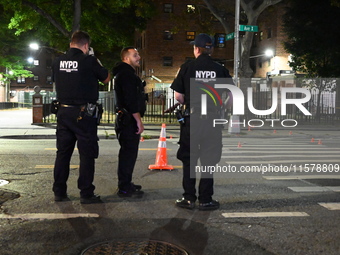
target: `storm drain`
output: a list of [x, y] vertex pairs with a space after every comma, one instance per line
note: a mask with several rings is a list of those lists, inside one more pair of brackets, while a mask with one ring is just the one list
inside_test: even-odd
[[108, 254], [113, 255], [188, 255], [188, 253], [183, 249], [173, 244], [167, 242], [151, 240], [138, 240], [136, 241], [110, 241], [97, 244], [91, 246], [82, 252], [81, 255], [99, 255], [97, 254], [106, 255]]

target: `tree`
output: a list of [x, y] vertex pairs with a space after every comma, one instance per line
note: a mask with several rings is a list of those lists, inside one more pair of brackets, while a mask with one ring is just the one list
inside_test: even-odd
[[[24, 36], [15, 36], [12, 31], [6, 29], [2, 29], [4, 30], [0, 30], [0, 38], [2, 38], [0, 42], [0, 56], [1, 54], [0, 62], [0, 66], [2, 70], [0, 68], [1, 80], [5, 82], [9, 82], [12, 80], [16, 80], [19, 76], [27, 78], [33, 76], [31, 72], [25, 69], [26, 61], [20, 56], [24, 55], [23, 51], [24, 47], [23, 46]], [[8, 13], [4, 12], [0, 5], [0, 27], [6, 26], [4, 19]]]
[[330, 0], [316, 1], [318, 0], [291, 0], [289, 7], [284, 17], [284, 30], [287, 36], [287, 41], [284, 42], [285, 49], [292, 54], [292, 60], [289, 65], [296, 71], [305, 73], [310, 77], [339, 77], [340, 73], [340, 32], [338, 28], [340, 27], [340, 7], [332, 6]]
[[307, 78], [302, 81], [303, 85], [313, 89], [318, 89], [317, 108], [316, 118], [320, 118], [320, 103], [321, 93], [326, 90], [334, 90], [334, 77], [339, 77], [340, 73], [340, 32], [338, 28], [340, 27], [340, 6], [335, 4], [340, 1], [330, 0], [325, 0], [321, 1], [315, 0], [290, 0], [284, 19], [284, 30], [287, 36], [287, 41], [284, 42], [285, 49], [292, 54], [290, 65], [296, 72], [304, 73]]
[[88, 32], [92, 39], [92, 46], [95, 50], [96, 55], [98, 56], [105, 66], [112, 67], [119, 55], [120, 48], [133, 43], [135, 29], [144, 29], [147, 19], [153, 15], [152, 0], [141, 1], [135, 0], [111, 0], [113, 1], [99, 0], [92, 1], [88, 0], [60, 0], [54, 1], [32, 0], [28, 1], [24, 0], [0, 0], [0, 4], [5, 10], [14, 14], [8, 19], [8, 28], [13, 29], [16, 35], [20, 35], [24, 33], [31, 32], [35, 40], [39, 40], [42, 45], [58, 49], [62, 51], [67, 50], [69, 40], [72, 33], [77, 30], [81, 29]]
[[[221, 1], [215, 0], [204, 0], [204, 1], [208, 8], [213, 14], [222, 24], [227, 34], [234, 31], [234, 21], [230, 19], [230, 12], [231, 14], [230, 6], [235, 7], [235, 0], [225, 0]], [[259, 16], [265, 9], [278, 3], [283, 0], [240, 0], [241, 8], [243, 9], [245, 16], [243, 19], [244, 24], [249, 25], [257, 25], [257, 20]], [[250, 78], [253, 74], [253, 70], [251, 69], [249, 60], [251, 47], [253, 40], [254, 33], [250, 32], [245, 32], [245, 36], [241, 40], [243, 51], [240, 59], [242, 64], [240, 67], [240, 77], [246, 78]]]

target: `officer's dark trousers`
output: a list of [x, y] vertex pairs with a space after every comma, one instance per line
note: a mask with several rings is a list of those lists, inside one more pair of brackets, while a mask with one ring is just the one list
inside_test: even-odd
[[99, 149], [98, 144], [97, 128], [96, 119], [85, 115], [81, 120], [77, 121], [80, 111], [80, 107], [61, 107], [58, 112], [57, 117], [57, 153], [54, 170], [54, 179], [53, 190], [55, 194], [59, 196], [66, 195], [67, 191], [67, 182], [70, 171], [70, 162], [76, 142], [78, 148], [80, 160], [79, 170], [78, 185], [81, 197], [89, 197], [93, 195], [95, 187], [93, 184], [95, 168], [95, 160], [98, 156]]
[[[188, 200], [193, 201], [197, 201], [196, 190], [196, 180], [198, 161], [199, 160], [201, 166], [214, 166], [220, 161], [222, 148], [222, 136], [221, 127], [213, 128], [212, 121], [200, 119], [198, 116], [192, 115], [189, 117], [185, 118], [185, 124], [181, 126], [180, 141], [180, 147], [176, 156], [183, 162], [183, 180], [182, 184], [184, 190], [183, 197]], [[212, 196], [214, 193], [214, 180], [212, 174], [203, 172], [204, 173], [200, 173], [201, 177], [199, 182], [198, 193], [198, 199], [200, 203], [207, 203], [212, 201]]]
[[137, 130], [137, 125], [135, 119], [132, 118], [129, 122], [119, 127], [116, 124], [116, 133], [120, 146], [118, 157], [118, 188], [121, 190], [127, 191], [131, 190], [132, 184], [131, 185], [133, 172], [137, 158], [140, 139], [140, 134], [136, 134]]

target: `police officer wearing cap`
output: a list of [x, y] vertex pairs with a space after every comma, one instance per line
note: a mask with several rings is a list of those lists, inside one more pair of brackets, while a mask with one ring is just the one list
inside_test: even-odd
[[100, 197], [94, 194], [95, 187], [93, 184], [95, 168], [95, 158], [97, 158], [99, 153], [97, 132], [98, 110], [97, 102], [99, 94], [99, 85], [98, 80], [107, 83], [110, 79], [110, 75], [107, 69], [102, 66], [97, 58], [89, 54], [90, 42], [90, 37], [86, 32], [80, 31], [76, 31], [72, 36], [69, 50], [54, 61], [52, 69], [54, 82], [56, 86], [57, 98], [59, 105], [57, 115], [57, 129], [56, 133], [57, 141], [57, 152], [54, 169], [54, 177], [53, 190], [56, 202], [66, 201], [69, 200], [67, 194], [67, 182], [70, 170], [70, 162], [76, 142], [79, 151], [80, 163], [79, 168], [78, 187], [80, 190], [80, 202], [83, 204], [96, 203], [101, 202]]
[[180, 146], [176, 157], [183, 162], [183, 179], [182, 183], [184, 191], [183, 198], [176, 201], [176, 205], [183, 208], [194, 209], [197, 198], [199, 202], [198, 210], [214, 210], [219, 208], [219, 202], [212, 198], [214, 192], [213, 187], [214, 181], [211, 174], [201, 173], [201, 177], [199, 181], [198, 196], [196, 194], [196, 178], [195, 169], [199, 160], [202, 166], [214, 166], [220, 161], [222, 148], [222, 132], [221, 127], [213, 127], [212, 119], [220, 118], [218, 111], [221, 109], [209, 101], [207, 107], [208, 111], [207, 115], [202, 116], [201, 111], [201, 96], [198, 92], [200, 87], [207, 89], [205, 82], [211, 78], [231, 78], [227, 69], [212, 60], [211, 55], [213, 51], [213, 40], [208, 34], [199, 34], [191, 44], [193, 45], [194, 60], [184, 63], [181, 67], [171, 86], [175, 93], [175, 97], [177, 101], [184, 105], [185, 110], [182, 113], [185, 122], [181, 124], [179, 144]]

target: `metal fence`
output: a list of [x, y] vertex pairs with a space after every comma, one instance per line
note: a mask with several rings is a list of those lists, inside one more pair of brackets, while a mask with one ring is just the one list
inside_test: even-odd
[[[174, 113], [164, 113], [165, 110], [175, 104], [173, 97], [167, 98], [167, 97], [163, 90], [152, 90], [148, 95], [148, 101], [146, 111], [143, 120], [144, 123], [170, 123], [174, 124], [178, 123]], [[114, 124], [115, 118], [115, 100], [113, 90], [108, 92], [99, 92], [99, 101], [103, 106], [104, 111], [102, 117], [101, 124], [105, 125], [109, 125]], [[44, 111], [44, 123], [52, 123], [56, 122], [55, 115], [49, 112], [51, 102], [55, 99], [55, 94], [48, 94], [43, 97]]]
[[[305, 116], [304, 114], [299, 108], [292, 104], [286, 105], [286, 115], [282, 115], [280, 107], [280, 95], [278, 105], [276, 110], [273, 114], [267, 115], [256, 115], [250, 112], [247, 106], [244, 108], [247, 109], [245, 116], [246, 119], [276, 119], [280, 120], [285, 119], [293, 119], [300, 122], [313, 123], [321, 122], [326, 123], [333, 124], [337, 121], [340, 121], [340, 113], [336, 106], [336, 92], [322, 92], [320, 95], [320, 99], [318, 100], [319, 96], [317, 91], [311, 91], [311, 99], [307, 103], [301, 104], [313, 115]], [[272, 90], [268, 91], [253, 91], [253, 105], [255, 109], [260, 110], [266, 110], [271, 108], [273, 100], [272, 97]], [[299, 98], [299, 95], [293, 94], [287, 94], [289, 99], [295, 98]]]
[[[249, 111], [248, 107], [245, 106], [246, 111], [245, 112], [244, 119], [248, 120], [255, 119], [259, 119], [263, 120], [268, 119], [275, 119], [282, 120], [283, 118], [288, 119], [293, 119], [301, 123], [325, 123], [332, 124], [339, 123], [340, 119], [340, 110], [336, 103], [336, 92], [322, 92], [319, 100], [318, 100], [318, 92], [312, 92], [312, 97], [307, 103], [303, 104], [306, 109], [313, 114], [310, 116], [306, 116], [294, 105], [287, 105], [286, 114], [285, 116], [281, 116], [280, 101], [275, 112], [269, 115], [255, 115]], [[143, 121], [146, 123], [158, 123], [177, 124], [178, 122], [174, 113], [164, 113], [166, 109], [167, 109], [175, 104], [174, 96], [163, 90], [153, 90], [148, 93], [148, 100], [146, 112]], [[104, 125], [113, 125], [115, 120], [114, 97], [113, 90], [109, 92], [99, 92], [99, 102], [102, 103], [104, 110], [103, 117], [101, 123]], [[271, 108], [272, 104], [272, 91], [253, 91], [253, 107], [258, 110], [266, 110]], [[44, 115], [43, 119], [44, 123], [56, 123], [56, 116], [50, 113], [50, 104], [55, 98], [55, 93], [51, 92], [43, 93]], [[22, 107], [32, 107], [32, 94], [27, 94], [22, 95], [23, 101], [16, 103], [0, 103], [0, 109], [4, 109]], [[319, 112], [317, 108], [318, 102], [319, 101]]]

